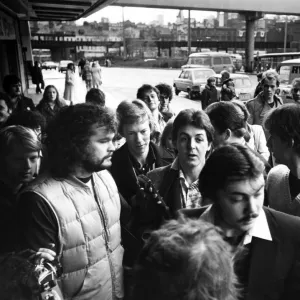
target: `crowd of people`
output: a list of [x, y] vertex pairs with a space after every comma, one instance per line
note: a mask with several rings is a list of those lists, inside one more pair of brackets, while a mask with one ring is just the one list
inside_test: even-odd
[[[222, 73], [221, 102], [217, 97], [214, 78], [209, 78], [204, 93], [203, 110], [185, 108], [176, 115], [172, 109], [173, 88], [163, 82], [153, 86], [146, 83], [137, 89], [136, 99], [122, 101], [114, 112], [106, 106], [105, 93], [100, 89], [101, 81], [95, 82], [88, 78], [86, 69], [100, 69], [85, 62], [80, 70], [88, 83], [85, 103], [68, 105], [53, 85], [46, 85], [42, 99], [37, 106], [22, 94], [20, 79], [14, 75], [5, 76], [0, 101], [0, 234], [2, 238], [0, 246], [0, 299], [28, 300], [37, 299], [115, 300], [119, 299], [148, 300], [239, 300], [294, 300], [299, 299], [300, 283], [300, 214], [300, 78], [294, 80], [290, 97], [285, 104], [276, 92], [279, 83], [277, 72], [268, 71], [261, 75], [257, 96], [246, 103], [237, 100], [230, 74]], [[59, 285], [41, 284], [41, 268], [45, 268], [51, 264]], [[66, 77], [66, 85], [72, 82], [73, 66], [69, 65]]]

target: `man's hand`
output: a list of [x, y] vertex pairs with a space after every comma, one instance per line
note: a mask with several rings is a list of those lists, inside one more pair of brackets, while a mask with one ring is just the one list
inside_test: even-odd
[[38, 249], [38, 251], [37, 252], [31, 249], [28, 249], [23, 251], [17, 254], [27, 258], [30, 262], [36, 265], [41, 263], [43, 260], [54, 261], [56, 257], [56, 255], [55, 251], [51, 250], [54, 249], [54, 244], [51, 244], [49, 248], [50, 248], [52, 249], [42, 248]]

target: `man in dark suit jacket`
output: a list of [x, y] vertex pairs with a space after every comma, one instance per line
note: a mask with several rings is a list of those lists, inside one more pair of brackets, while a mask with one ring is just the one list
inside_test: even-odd
[[242, 255], [235, 255], [235, 270], [241, 285], [241, 299], [254, 300], [294, 300], [299, 299], [300, 291], [300, 238], [299, 234], [300, 226], [300, 219], [263, 207], [264, 195], [264, 179], [263, 175], [264, 165], [256, 153], [244, 146], [232, 144], [219, 148], [213, 152], [207, 161], [200, 175], [199, 182], [200, 191], [204, 197], [212, 202], [210, 206], [192, 210], [182, 210], [180, 213], [190, 218], [197, 218], [212, 223], [224, 230], [224, 238], [232, 247], [233, 254], [243, 249]]
[[5, 76], [3, 82], [3, 88], [9, 98], [9, 112], [12, 113], [17, 112], [21, 112], [25, 110], [35, 110], [35, 106], [32, 100], [32, 99], [26, 97], [22, 94], [21, 87], [21, 82], [19, 78], [15, 75], [14, 74], [10, 74]]
[[158, 147], [154, 143], [150, 142], [150, 135], [154, 125], [150, 110], [148, 108], [141, 100], [135, 100], [131, 101], [125, 101], [121, 102], [117, 109], [118, 124], [118, 130], [121, 135], [125, 137], [126, 143], [113, 154], [111, 172], [119, 191], [129, 205], [132, 205], [131, 201], [133, 196], [135, 196], [139, 187], [138, 176], [147, 174], [150, 171], [163, 165]]
[[192, 109], [184, 109], [176, 117], [173, 124], [172, 135], [172, 140], [178, 154], [174, 161], [171, 165], [153, 170], [146, 175], [152, 180], [155, 187], [159, 192], [170, 209], [172, 215], [181, 208], [194, 208], [202, 206], [202, 198], [198, 188], [198, 181], [199, 175], [205, 163], [206, 157], [211, 148], [214, 131], [213, 127], [207, 114], [203, 111]]

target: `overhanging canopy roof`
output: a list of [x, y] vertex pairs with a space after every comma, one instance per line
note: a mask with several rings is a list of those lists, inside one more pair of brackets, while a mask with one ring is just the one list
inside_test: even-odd
[[249, 1], [243, 0], [118, 0], [113, 3], [113, 5], [121, 6], [144, 7], [158, 8], [177, 9], [181, 9], [216, 11], [242, 12], [253, 11], [263, 13], [277, 14], [290, 15], [300, 15], [300, 8], [298, 0], [286, 0], [282, 1], [278, 0], [253, 0]]
[[11, 12], [16, 14], [20, 18], [30, 20], [49, 21], [53, 20], [62, 21], [69, 21], [76, 20], [82, 17], [86, 17], [94, 12], [103, 8], [113, 3], [116, 0], [1, 0], [1, 4], [7, 7]]

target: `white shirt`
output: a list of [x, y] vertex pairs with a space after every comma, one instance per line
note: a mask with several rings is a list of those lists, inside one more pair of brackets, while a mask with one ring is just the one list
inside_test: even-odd
[[[262, 209], [259, 215], [256, 219], [254, 224], [252, 228], [246, 233], [242, 243], [244, 245], [250, 244], [252, 241], [252, 237], [254, 237], [270, 241], [272, 241], [272, 238], [267, 220], [266, 215], [263, 209]], [[200, 217], [201, 220], [214, 224], [215, 224], [215, 213], [214, 206], [210, 205]], [[230, 232], [226, 232], [225, 234], [226, 236], [230, 236]]]

